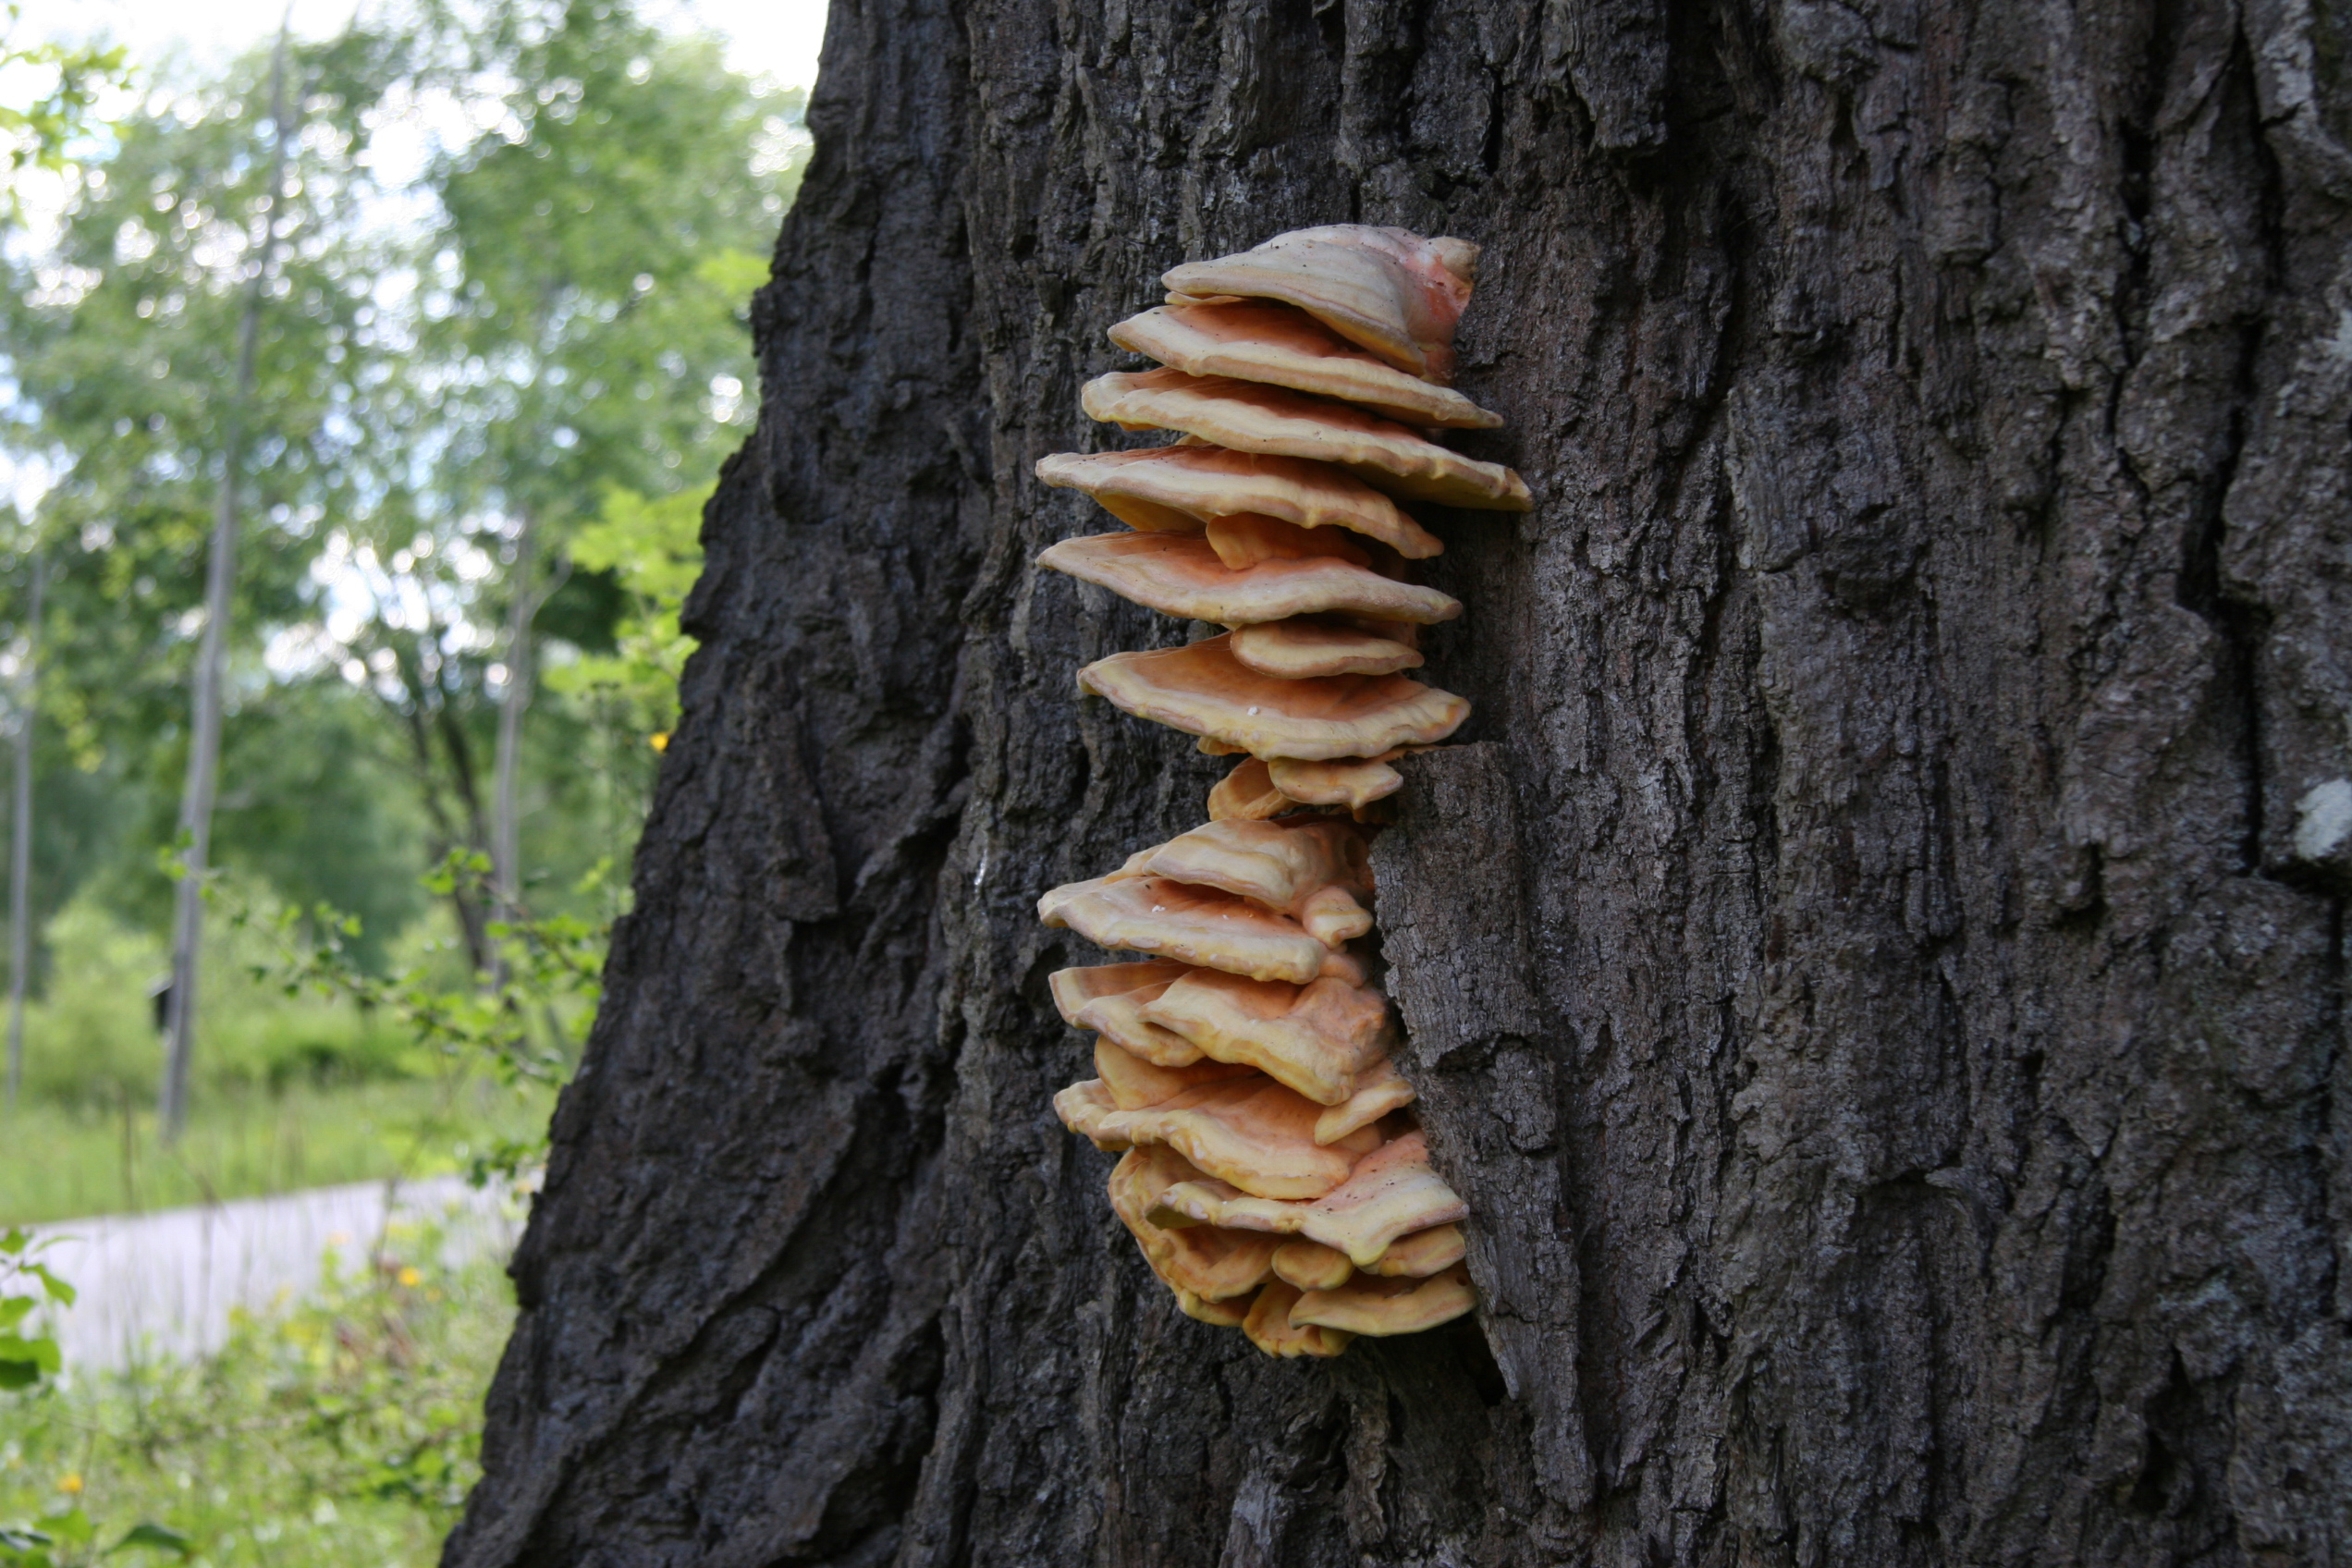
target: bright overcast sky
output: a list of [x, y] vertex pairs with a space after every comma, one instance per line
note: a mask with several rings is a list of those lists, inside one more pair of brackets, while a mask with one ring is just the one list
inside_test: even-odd
[[[77, 41], [103, 33], [129, 46], [134, 61], [178, 52], [198, 66], [217, 65], [267, 38], [285, 11], [284, 0], [32, 0], [20, 23], [24, 35]], [[644, 0], [643, 14], [666, 25], [704, 27], [728, 39], [729, 64], [745, 74], [770, 77], [782, 86], [809, 86], [815, 78], [826, 12], [824, 0]], [[340, 29], [365, 0], [293, 0], [292, 23], [299, 35], [320, 39]]]

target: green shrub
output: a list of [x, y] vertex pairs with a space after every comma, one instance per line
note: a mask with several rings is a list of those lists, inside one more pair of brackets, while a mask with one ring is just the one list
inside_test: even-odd
[[[223, 1352], [196, 1363], [67, 1380], [29, 1393], [0, 1394], [0, 1565], [45, 1560], [59, 1568], [189, 1559], [218, 1568], [424, 1568], [433, 1562], [475, 1475], [480, 1403], [512, 1319], [511, 1292], [495, 1261], [443, 1270], [435, 1231], [396, 1228], [384, 1254], [344, 1270], [329, 1256], [323, 1290], [310, 1302], [237, 1322]], [[143, 1546], [150, 1552], [114, 1560], [111, 1551]]]
[[[264, 933], [215, 915], [207, 922], [194, 1062], [197, 1096], [262, 1089], [279, 1094], [299, 1084], [323, 1085], [430, 1076], [435, 1065], [396, 1020], [370, 1016], [349, 1001], [304, 990], [289, 996], [280, 981], [254, 977], [256, 968], [268, 970], [277, 956]], [[53, 962], [44, 995], [27, 1009], [25, 1092], [28, 1099], [57, 1106], [111, 1107], [153, 1096], [162, 1062], [154, 995], [170, 968], [164, 942], [120, 923], [94, 898], [73, 901], [51, 922], [46, 934]], [[397, 948], [422, 949], [427, 933], [405, 936]]]

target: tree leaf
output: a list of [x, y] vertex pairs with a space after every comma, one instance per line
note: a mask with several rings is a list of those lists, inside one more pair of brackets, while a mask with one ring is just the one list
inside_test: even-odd
[[40, 1521], [59, 1541], [78, 1545], [86, 1545], [95, 1537], [94, 1525], [82, 1509], [77, 1506], [60, 1513], [45, 1516]]
[[195, 1542], [190, 1537], [153, 1522], [141, 1522], [105, 1554], [110, 1556], [133, 1548], [172, 1551], [184, 1560], [192, 1555], [196, 1549]]

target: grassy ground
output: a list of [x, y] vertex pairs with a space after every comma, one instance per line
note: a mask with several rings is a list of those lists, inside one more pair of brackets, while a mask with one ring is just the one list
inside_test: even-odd
[[34, 1102], [0, 1116], [0, 1226], [167, 1207], [397, 1175], [417, 1176], [459, 1168], [499, 1140], [525, 1140], [543, 1133], [552, 1107], [551, 1090], [507, 1088], [479, 1077], [459, 1085], [428, 1080], [387, 1080], [328, 1086], [297, 1084], [276, 1092], [260, 1084], [221, 1089], [195, 1099], [188, 1131], [174, 1149], [160, 1146], [151, 1100], [121, 1095], [115, 1105]]
[[[216, 1568], [418, 1568], [432, 1563], [476, 1472], [480, 1401], [512, 1319], [510, 1290], [492, 1261], [445, 1273], [431, 1263], [438, 1250], [430, 1233], [396, 1232], [386, 1256], [337, 1273], [312, 1302], [239, 1323], [224, 1351], [200, 1363], [76, 1381], [30, 1393], [0, 1393], [0, 1564], [46, 1560], [60, 1567], [186, 1560]], [[143, 1525], [158, 1550], [107, 1558]], [[11, 1552], [11, 1530], [38, 1529], [49, 1541]]]

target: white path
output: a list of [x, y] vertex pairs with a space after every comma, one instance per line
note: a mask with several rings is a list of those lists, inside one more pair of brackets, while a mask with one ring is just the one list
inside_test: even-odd
[[503, 1256], [520, 1235], [522, 1209], [501, 1191], [478, 1192], [454, 1175], [398, 1186], [376, 1182], [140, 1215], [109, 1217], [42, 1225], [34, 1232], [54, 1242], [42, 1257], [80, 1292], [78, 1302], [54, 1319], [68, 1372], [119, 1368], [135, 1361], [201, 1354], [225, 1343], [232, 1309], [259, 1310], [315, 1289], [330, 1248], [349, 1272], [394, 1233], [388, 1255], [400, 1257], [403, 1241], [386, 1226], [422, 1222], [444, 1228], [438, 1263], [451, 1268], [493, 1250]]

